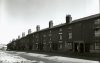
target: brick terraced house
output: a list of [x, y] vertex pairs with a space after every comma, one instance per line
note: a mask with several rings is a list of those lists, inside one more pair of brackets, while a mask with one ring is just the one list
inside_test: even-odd
[[72, 21], [72, 19], [71, 15], [67, 15], [66, 18], [66, 23], [61, 24], [54, 26], [53, 27], [53, 23], [52, 19], [49, 23], [49, 28], [47, 28], [40, 30], [40, 26], [38, 25], [37, 24], [36, 31], [36, 32], [31, 33], [31, 29], [28, 30], [28, 35], [24, 36], [26, 35], [22, 33], [22, 37], [12, 41], [7, 45], [8, 47], [8, 49], [13, 50], [33, 50], [42, 51], [57, 52], [68, 52], [66, 51], [73, 52], [78, 52], [83, 53], [87, 52], [94, 53], [100, 53], [100, 14], [97, 14], [93, 15], [79, 19]]

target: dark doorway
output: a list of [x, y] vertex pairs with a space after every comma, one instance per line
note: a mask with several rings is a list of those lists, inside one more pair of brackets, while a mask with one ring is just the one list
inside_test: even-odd
[[80, 43], [80, 52], [83, 53], [84, 51], [84, 44], [82, 43]]
[[38, 45], [38, 50], [43, 50], [43, 45], [44, 44], [40, 43]]
[[54, 50], [58, 50], [58, 44], [56, 43], [52, 43], [52, 49]]
[[84, 51], [84, 43], [74, 43], [74, 50], [75, 52], [79, 52], [83, 53]]
[[78, 48], [78, 43], [74, 43], [74, 51], [77, 52], [78, 52], [77, 46]]
[[90, 52], [90, 44], [89, 43], [85, 43], [85, 52]]

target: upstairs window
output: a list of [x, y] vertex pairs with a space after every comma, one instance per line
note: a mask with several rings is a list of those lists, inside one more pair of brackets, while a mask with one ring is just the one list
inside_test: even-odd
[[70, 25], [68, 28], [69, 30], [73, 28], [71, 27]]
[[100, 24], [100, 19], [96, 19], [98, 20], [95, 20], [95, 24]]
[[38, 38], [38, 35], [36, 35], [36, 38]]
[[100, 37], [100, 29], [96, 29], [95, 32], [95, 37]]
[[60, 40], [62, 40], [62, 35], [60, 35]]
[[95, 43], [95, 48], [96, 50], [100, 50], [100, 43], [98, 42], [99, 43]]
[[66, 29], [68, 29], [68, 32], [72, 32], [72, 27], [70, 26]]
[[49, 34], [50, 38], [52, 35], [53, 34]]
[[45, 33], [43, 36], [44, 37], [46, 37]]
[[33, 36], [34, 38], [34, 35]]
[[62, 31], [62, 28], [60, 28], [59, 31]]
[[51, 33], [51, 29], [49, 32]]
[[72, 39], [72, 33], [70, 31], [69, 35], [69, 39]]
[[51, 41], [51, 38], [50, 39]]
[[100, 19], [96, 19], [98, 20], [95, 20], [95, 37], [100, 37]]

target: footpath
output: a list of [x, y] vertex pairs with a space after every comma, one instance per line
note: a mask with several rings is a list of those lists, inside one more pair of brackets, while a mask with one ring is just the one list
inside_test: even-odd
[[[83, 56], [79, 56], [75, 55], [74, 56], [69, 54], [73, 54], [71, 53], [64, 54], [60, 53], [47, 52], [33, 51], [6, 51], [8, 52], [5, 52], [13, 55], [17, 55], [24, 58], [28, 59], [29, 60], [30, 60], [34, 61], [32, 60], [38, 61], [42, 61], [42, 63], [99, 63], [99, 61], [97, 60], [88, 60], [90, 57]], [[88, 59], [86, 59], [87, 57]], [[75, 53], [74, 52], [74, 54], [75, 54]], [[92, 59], [93, 59], [93, 58], [92, 57]]]
[[[100, 61], [100, 53], [96, 53], [98, 54], [94, 53], [81, 53], [75, 52], [77, 53], [73, 52], [58, 52], [60, 53], [56, 52], [51, 52], [39, 51], [19, 51], [21, 52], [34, 53], [42, 54], [46, 54], [50, 56], [60, 56], [74, 58], [83, 59], [96, 61]], [[17, 50], [17, 52], [18, 52], [18, 51]]]

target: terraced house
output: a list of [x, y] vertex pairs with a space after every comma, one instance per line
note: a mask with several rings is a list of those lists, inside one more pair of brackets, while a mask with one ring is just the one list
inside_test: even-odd
[[8, 49], [13, 50], [32, 50], [37, 51], [35, 50], [42, 51], [57, 52], [68, 52], [66, 51], [73, 52], [78, 52], [83, 53], [87, 52], [94, 53], [100, 53], [100, 14], [94, 14], [96, 15], [92, 15], [87, 17], [82, 18], [72, 21], [72, 19], [71, 15], [67, 15], [66, 18], [66, 23], [61, 24], [54, 26], [53, 27], [53, 23], [52, 19], [49, 23], [49, 28], [47, 28], [40, 30], [40, 26], [38, 25], [37, 24], [36, 31], [37, 32], [32, 32], [31, 34], [31, 29], [28, 30], [28, 35], [24, 36], [21, 36], [23, 37], [12, 41], [8, 44]]

